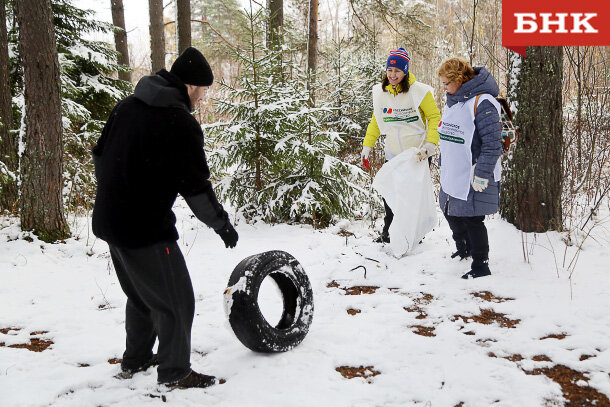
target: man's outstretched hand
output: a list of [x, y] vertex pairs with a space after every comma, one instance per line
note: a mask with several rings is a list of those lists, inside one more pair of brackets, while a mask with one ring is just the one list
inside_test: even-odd
[[217, 231], [216, 232], [221, 238], [225, 244], [225, 248], [234, 248], [236, 245], [239, 237], [237, 232], [234, 228], [228, 219], [225, 226]]

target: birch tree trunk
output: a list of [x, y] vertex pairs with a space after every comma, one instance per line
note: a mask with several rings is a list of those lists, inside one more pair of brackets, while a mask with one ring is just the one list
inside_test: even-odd
[[18, 171], [18, 165], [17, 142], [15, 135], [11, 134], [13, 124], [12, 105], [12, 99], [10, 85], [8, 43], [6, 20], [5, 0], [0, 0], [0, 162], [4, 163], [5, 169], [12, 174], [5, 176], [0, 176], [0, 210], [7, 210], [14, 213], [17, 209], [18, 191], [16, 176]]
[[19, 27], [19, 50], [23, 61], [25, 92], [25, 150], [22, 157], [21, 212], [21, 226], [23, 230], [31, 230], [46, 242], [51, 242], [69, 237], [69, 231], [63, 211], [62, 190], [62, 161], [63, 157], [61, 105], [58, 57], [53, 22], [53, 17], [50, 0], [15, 0], [16, 17]]
[[562, 148], [563, 144], [562, 105], [563, 53], [562, 47], [527, 47], [527, 57], [523, 58], [520, 64], [511, 65], [515, 79], [509, 82], [509, 97], [513, 97], [516, 104], [515, 122], [520, 134], [512, 159], [507, 163], [503, 179], [500, 210], [503, 217], [524, 232], [542, 232], [562, 229], [562, 210], [561, 203], [562, 181]]
[[164, 32], [163, 9], [163, 0], [149, 0], [149, 14], [150, 22], [149, 29], [151, 41], [151, 57], [152, 73], [157, 72], [165, 67], [165, 39]]
[[[127, 39], [127, 35], [125, 27], [123, 0], [111, 0], [111, 10], [113, 23], [118, 29], [114, 28], [115, 49], [119, 52], [118, 59], [118, 63], [127, 67], [130, 65]], [[121, 71], [119, 74], [119, 79], [129, 82], [131, 81], [131, 74], [129, 71], [125, 72]]]

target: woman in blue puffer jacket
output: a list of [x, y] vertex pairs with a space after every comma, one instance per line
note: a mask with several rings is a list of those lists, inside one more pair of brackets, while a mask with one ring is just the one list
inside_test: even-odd
[[479, 67], [474, 68], [465, 60], [458, 58], [451, 58], [443, 63], [439, 69], [438, 74], [447, 93], [447, 103], [439, 126], [440, 146], [441, 189], [439, 196], [439, 204], [452, 231], [457, 250], [451, 257], [458, 257], [462, 259], [472, 256], [471, 270], [461, 277], [467, 279], [491, 275], [488, 263], [489, 248], [487, 230], [484, 224], [485, 215], [496, 213], [499, 208], [500, 171], [500, 157], [502, 152], [500, 115], [501, 107], [495, 99], [499, 89], [497, 82], [485, 68]]

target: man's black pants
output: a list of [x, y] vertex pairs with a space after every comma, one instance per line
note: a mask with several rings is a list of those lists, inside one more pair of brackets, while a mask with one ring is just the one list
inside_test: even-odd
[[488, 260], [489, 247], [487, 230], [484, 224], [485, 216], [464, 217], [445, 215], [448, 223], [453, 234], [453, 238], [456, 242], [463, 241], [468, 241], [470, 244], [470, 249], [473, 260], [481, 261]]
[[158, 352], [158, 382], [163, 383], [172, 382], [186, 377], [190, 372], [191, 330], [194, 314], [194, 295], [191, 280], [182, 254], [176, 242], [168, 242], [137, 249], [126, 249], [109, 245], [112, 260], [121, 286], [127, 297], [125, 326], [126, 332], [126, 349], [123, 356], [122, 367], [128, 369], [138, 368], [150, 360], [153, 354], [153, 346], [157, 337], [159, 341]]

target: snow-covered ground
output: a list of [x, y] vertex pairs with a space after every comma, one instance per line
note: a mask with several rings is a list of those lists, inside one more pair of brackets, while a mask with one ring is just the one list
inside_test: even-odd
[[[371, 242], [375, 233], [366, 222], [345, 222], [323, 231], [301, 226], [239, 223], [240, 241], [235, 249], [227, 250], [218, 236], [195, 219], [180, 201], [176, 208], [181, 246], [189, 267], [197, 300], [192, 340], [192, 365], [195, 370], [226, 379], [226, 383], [209, 388], [168, 391], [157, 385], [155, 368], [123, 381], [113, 378], [120, 366], [108, 361], [122, 356], [124, 337], [124, 297], [112, 268], [106, 244], [90, 235], [86, 218], [70, 219], [75, 237], [62, 244], [46, 244], [21, 232], [14, 219], [0, 218], [0, 344], [0, 406], [131, 406], [168, 404], [174, 406], [526, 406], [564, 405], [561, 386], [544, 375], [525, 373], [560, 365], [585, 374], [572, 385], [598, 392], [600, 407], [610, 395], [610, 222], [607, 208], [599, 218], [603, 221], [584, 242], [570, 281], [568, 266], [578, 247], [570, 246], [565, 254], [564, 233], [523, 234], [496, 216], [488, 219], [492, 276], [468, 281], [458, 278], [469, 269], [469, 262], [449, 258], [454, 248], [444, 219], [411, 255], [396, 260], [386, 247]], [[244, 347], [233, 334], [223, 311], [223, 292], [233, 268], [248, 255], [276, 249], [288, 251], [299, 260], [312, 282], [315, 304], [313, 323], [305, 340], [291, 351], [277, 354], [257, 354]], [[268, 319], [278, 318], [279, 294], [265, 282], [259, 301]], [[365, 373], [380, 372], [375, 376], [346, 379], [335, 369], [342, 366], [371, 367]], [[54, 342], [42, 353], [9, 346], [28, 343], [33, 338]], [[488, 325], [473, 320], [485, 308], [505, 317]], [[373, 294], [349, 295], [342, 289], [357, 286], [378, 286]], [[425, 328], [436, 336], [418, 335]], [[346, 236], [338, 234], [343, 230], [353, 233]], [[496, 297], [483, 296], [485, 290]], [[349, 309], [361, 311], [351, 316]]]

